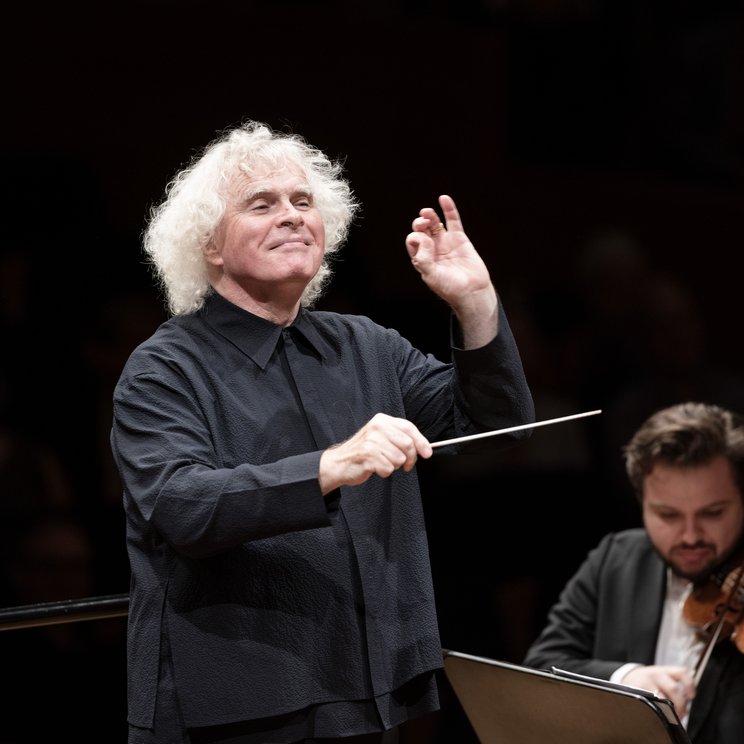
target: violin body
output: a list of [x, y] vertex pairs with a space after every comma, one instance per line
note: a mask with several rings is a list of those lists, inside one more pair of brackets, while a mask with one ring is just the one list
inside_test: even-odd
[[686, 621], [697, 630], [701, 638], [714, 645], [722, 640], [730, 639], [739, 651], [744, 653], [744, 591], [744, 561], [731, 570], [725, 570], [714, 573], [707, 582], [695, 587], [686, 601], [683, 610], [683, 615]]
[[731, 626], [728, 636], [740, 652], [744, 653], [744, 630], [741, 626], [744, 622], [744, 564], [728, 574], [722, 586], [723, 592], [728, 599], [728, 603], [721, 608], [719, 612], [725, 612], [725, 623]]

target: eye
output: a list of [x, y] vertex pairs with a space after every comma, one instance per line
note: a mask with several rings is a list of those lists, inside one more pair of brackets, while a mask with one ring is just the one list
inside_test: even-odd
[[659, 519], [666, 522], [672, 522], [680, 516], [677, 512], [669, 511], [661, 511], [661, 510], [656, 512]]

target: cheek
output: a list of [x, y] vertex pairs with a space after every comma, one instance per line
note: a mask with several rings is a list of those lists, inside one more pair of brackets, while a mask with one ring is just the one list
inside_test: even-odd
[[643, 520], [644, 526], [653, 543], [660, 549], [668, 547], [674, 542], [676, 535], [676, 529], [669, 524], [652, 515], [650, 516], [644, 515]]
[[236, 222], [228, 227], [222, 234], [221, 253], [221, 263], [227, 266], [238, 267], [252, 264], [255, 260], [256, 255], [260, 252], [261, 247], [266, 238], [267, 231], [260, 226], [248, 225]]
[[312, 234], [317, 244], [324, 249], [325, 245], [325, 227], [320, 215], [315, 214], [312, 218], [307, 218], [306, 223]]
[[730, 522], [726, 527], [722, 527], [722, 529], [715, 531], [721, 535], [722, 548], [726, 549], [735, 545], [739, 540], [742, 534], [742, 525], [735, 522]]

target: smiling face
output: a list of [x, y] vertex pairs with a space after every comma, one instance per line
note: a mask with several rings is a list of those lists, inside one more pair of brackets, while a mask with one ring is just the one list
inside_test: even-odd
[[706, 577], [710, 571], [727, 558], [736, 546], [744, 528], [744, 505], [729, 462], [722, 454], [703, 465], [680, 467], [657, 462], [643, 483], [643, 521], [650, 538], [656, 549], [678, 575], [691, 580]]
[[228, 186], [226, 212], [205, 254], [209, 267], [210, 282], [221, 295], [245, 309], [273, 320], [295, 314], [303, 291], [322, 263], [325, 244], [324, 226], [305, 177], [299, 168], [290, 166], [281, 170], [258, 165], [250, 175], [240, 172]]

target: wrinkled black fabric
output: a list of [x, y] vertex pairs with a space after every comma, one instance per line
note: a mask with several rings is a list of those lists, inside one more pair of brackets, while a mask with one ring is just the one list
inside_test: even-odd
[[[534, 411], [519, 356], [502, 310], [499, 336], [482, 350], [453, 350], [454, 363], [445, 363], [416, 350], [400, 335], [359, 316], [302, 311], [291, 328], [283, 329], [213, 295], [200, 312], [168, 320], [130, 356], [115, 391], [112, 447], [124, 485], [128, 549], [132, 573], [128, 633], [129, 723], [152, 729], [156, 711], [161, 637], [167, 635], [173, 666], [173, 684], [179, 712], [188, 727], [208, 727], [326, 707], [341, 711], [327, 720], [345, 721], [311, 733], [319, 737], [368, 732], [365, 710], [374, 709], [378, 727], [388, 728], [408, 717], [408, 706], [420, 712], [437, 708], [436, 696], [428, 696], [424, 711], [413, 701], [396, 704], [394, 693], [411, 680], [442, 666], [423, 513], [416, 474], [399, 471], [384, 479], [375, 476], [324, 499], [317, 480], [321, 451], [350, 436], [378, 412], [411, 419], [431, 441], [534, 421]], [[514, 443], [504, 435], [494, 447]]]

